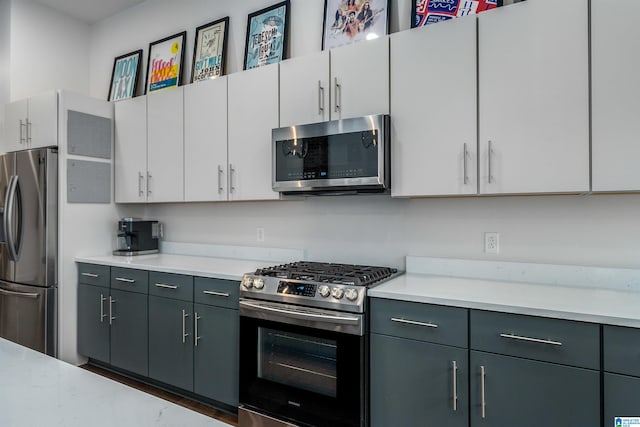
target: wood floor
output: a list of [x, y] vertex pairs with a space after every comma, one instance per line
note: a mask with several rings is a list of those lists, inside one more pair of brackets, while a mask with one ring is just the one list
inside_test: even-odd
[[121, 376], [112, 372], [91, 365], [85, 364], [80, 367], [97, 374], [111, 379], [160, 398], [195, 411], [205, 415], [219, 420], [236, 427], [238, 426], [237, 416], [220, 411], [198, 402], [153, 387], [135, 380]]

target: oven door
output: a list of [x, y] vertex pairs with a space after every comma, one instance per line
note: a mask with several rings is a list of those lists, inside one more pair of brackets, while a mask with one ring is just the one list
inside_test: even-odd
[[277, 303], [252, 300], [240, 300], [240, 404], [246, 409], [298, 425], [340, 427], [365, 425], [365, 337], [363, 331], [363, 316]]

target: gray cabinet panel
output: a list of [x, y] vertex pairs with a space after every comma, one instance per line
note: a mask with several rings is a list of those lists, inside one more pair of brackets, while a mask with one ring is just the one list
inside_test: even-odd
[[[470, 348], [484, 351], [593, 369], [600, 369], [600, 328], [598, 324], [585, 323], [565, 320], [474, 310], [470, 311]], [[554, 342], [537, 342], [528, 339]], [[501, 334], [512, 336], [511, 338], [501, 336]]]
[[193, 301], [193, 276], [177, 274], [154, 272], [149, 272], [149, 294], [168, 298], [184, 300], [189, 302]]
[[[500, 427], [515, 425], [519, 427], [588, 427], [600, 425], [600, 371], [572, 367], [555, 364], [481, 352], [471, 351], [470, 367], [471, 397], [471, 427], [483, 426]], [[485, 406], [485, 417], [482, 416], [482, 392], [481, 367], [485, 368], [484, 386]]]
[[109, 118], [68, 110], [67, 129], [67, 142], [69, 154], [95, 157], [107, 159], [111, 158], [112, 125], [112, 120]]
[[197, 319], [197, 343], [194, 354], [194, 391], [198, 394], [234, 406], [238, 406], [239, 356], [239, 315], [237, 310], [199, 304], [195, 304], [194, 309]]
[[108, 303], [109, 289], [80, 283], [78, 286], [78, 310], [77, 314], [78, 326], [78, 334], [77, 338], [78, 352], [82, 355], [106, 363], [110, 363], [110, 329], [108, 315]]
[[78, 282], [91, 285], [106, 287], [109, 288], [110, 271], [110, 266], [88, 264], [82, 263], [78, 263]]
[[111, 364], [119, 368], [145, 376], [148, 375], [148, 322], [148, 303], [146, 295], [138, 293], [122, 291], [111, 289], [112, 313], [110, 348]]
[[[603, 329], [603, 347], [604, 369], [605, 371], [640, 377], [640, 329], [612, 326], [605, 325]], [[640, 417], [640, 404], [637, 412]]]
[[74, 159], [67, 159], [67, 199], [68, 203], [110, 203], [111, 199], [111, 163], [106, 163], [89, 161], [85, 161]]
[[111, 288], [127, 291], [147, 294], [148, 292], [149, 273], [145, 270], [141, 270], [117, 267], [111, 267]]
[[[459, 348], [376, 334], [371, 335], [371, 427], [408, 426], [434, 426], [463, 427], [468, 425], [468, 351]], [[455, 411], [453, 403], [454, 389], [453, 360], [457, 364], [456, 384], [458, 400]]]
[[237, 281], [209, 278], [197, 277], [194, 280], [194, 301], [198, 303], [238, 309], [239, 291], [240, 283]]
[[604, 375], [604, 426], [614, 426], [614, 417], [640, 417], [640, 378], [606, 373]]
[[467, 347], [468, 339], [468, 321], [466, 309], [410, 302], [371, 298], [371, 332], [378, 333], [461, 347]]
[[186, 390], [193, 391], [193, 304], [183, 301], [149, 295], [149, 377]]

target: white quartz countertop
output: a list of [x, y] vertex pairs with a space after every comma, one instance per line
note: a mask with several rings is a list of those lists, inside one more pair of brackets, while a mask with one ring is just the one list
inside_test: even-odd
[[[640, 278], [640, 271], [629, 269], [604, 269], [532, 264], [474, 262], [453, 260], [408, 258], [407, 273], [373, 288], [368, 291], [369, 296], [374, 297], [520, 314], [539, 316], [640, 328], [640, 293], [636, 285]], [[591, 286], [578, 286], [575, 282], [586, 282], [588, 277], [592, 280]], [[592, 283], [595, 275], [607, 278], [599, 283]], [[531, 281], [520, 281], [519, 275]], [[469, 277], [454, 276], [455, 272]], [[472, 276], [485, 276], [480, 278]]]
[[271, 266], [279, 263], [272, 261], [218, 258], [203, 256], [180, 255], [159, 253], [160, 254], [132, 256], [116, 256], [76, 257], [77, 262], [138, 269], [198, 276], [231, 280], [240, 280], [245, 273], [253, 272], [258, 268]]
[[0, 338], [0, 426], [103, 427], [190, 426], [229, 427], [229, 425], [201, 414], [111, 380]]

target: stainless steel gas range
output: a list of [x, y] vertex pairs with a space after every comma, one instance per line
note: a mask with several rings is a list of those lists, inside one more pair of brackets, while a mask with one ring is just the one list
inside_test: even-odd
[[243, 276], [240, 293], [240, 396], [239, 423], [241, 427], [254, 426], [307, 426], [358, 427], [367, 425], [368, 403], [367, 390], [368, 384], [367, 289], [400, 274], [394, 268], [311, 262], [296, 262], [262, 269]]

